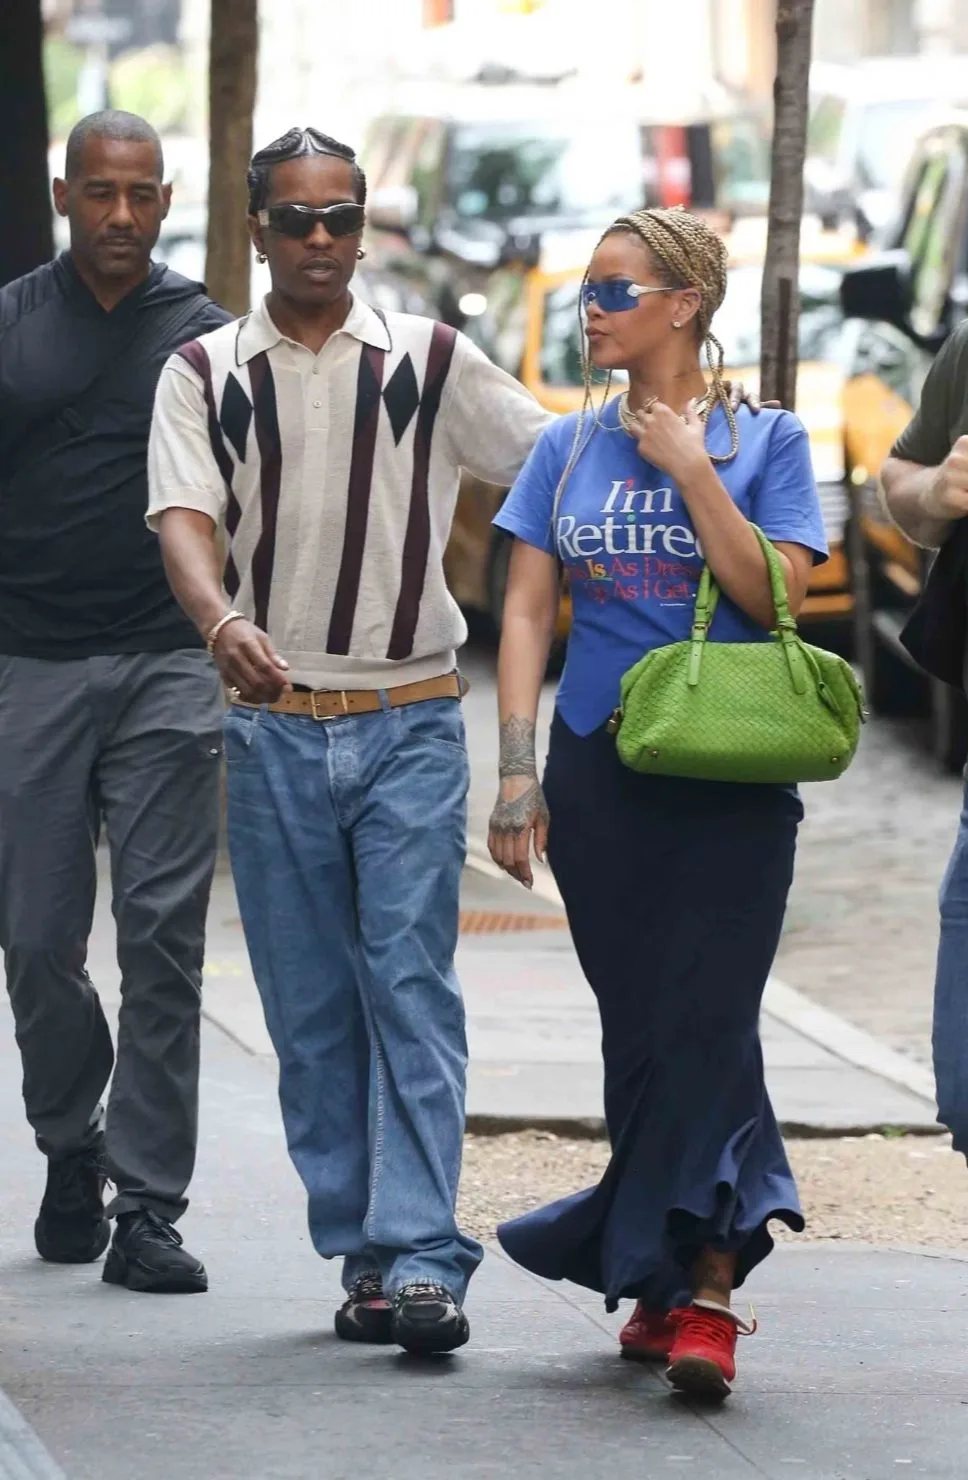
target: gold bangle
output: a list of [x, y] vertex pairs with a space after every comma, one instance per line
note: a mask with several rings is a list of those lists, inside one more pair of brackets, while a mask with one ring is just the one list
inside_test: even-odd
[[244, 612], [232, 609], [221, 618], [210, 631], [206, 644], [210, 654], [214, 653], [215, 644], [223, 628], [234, 620], [241, 619], [246, 619]]

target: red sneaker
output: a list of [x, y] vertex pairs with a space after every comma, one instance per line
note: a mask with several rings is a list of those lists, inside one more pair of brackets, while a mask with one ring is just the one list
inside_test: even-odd
[[752, 1335], [756, 1328], [755, 1318], [749, 1326], [732, 1312], [711, 1302], [697, 1301], [690, 1306], [674, 1312], [676, 1330], [666, 1375], [672, 1386], [683, 1393], [709, 1399], [723, 1399], [731, 1393], [730, 1384], [736, 1376], [735, 1351], [738, 1334]]
[[676, 1332], [675, 1313], [649, 1311], [638, 1301], [631, 1317], [622, 1330], [619, 1337], [621, 1356], [625, 1359], [642, 1362], [660, 1362], [669, 1360]]

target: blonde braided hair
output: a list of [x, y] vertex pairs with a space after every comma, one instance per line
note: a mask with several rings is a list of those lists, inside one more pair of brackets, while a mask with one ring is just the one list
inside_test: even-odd
[[[598, 245], [614, 234], [624, 232], [638, 237], [651, 255], [656, 275], [664, 287], [697, 289], [701, 297], [696, 322], [709, 369], [714, 400], [722, 407], [730, 433], [731, 444], [729, 454], [710, 454], [712, 462], [721, 463], [734, 459], [739, 449], [739, 432], [723, 377], [724, 350], [710, 328], [712, 319], [724, 300], [727, 284], [728, 253], [724, 242], [705, 221], [679, 207], [638, 210], [615, 220], [601, 236]], [[586, 415], [591, 409], [596, 426], [606, 431], [593, 404], [591, 359], [588, 351], [581, 292], [578, 298], [579, 333], [585, 394], [569, 458], [557, 488], [552, 519], [555, 523], [564, 487], [583, 450], [582, 435]], [[603, 403], [608, 399], [613, 377], [609, 370]], [[588, 281], [587, 268], [582, 280], [582, 289]]]

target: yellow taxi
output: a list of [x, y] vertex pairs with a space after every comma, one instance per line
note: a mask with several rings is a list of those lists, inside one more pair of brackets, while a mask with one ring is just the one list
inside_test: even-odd
[[921, 717], [931, 750], [944, 769], [959, 773], [968, 758], [968, 705], [964, 694], [918, 669], [900, 637], [922, 590], [933, 556], [915, 546], [894, 525], [880, 499], [879, 472], [896, 439], [914, 415], [932, 359], [968, 309], [968, 108], [944, 116], [917, 141], [898, 204], [894, 227], [883, 237], [883, 252], [845, 275], [842, 298], [847, 316], [845, 414], [845, 444], [852, 508], [849, 530], [849, 554], [855, 598], [855, 645], [869, 705], [876, 714]]
[[[842, 273], [864, 250], [852, 232], [826, 231], [805, 221], [802, 245], [798, 413], [807, 427], [832, 559], [814, 573], [801, 620], [832, 627], [828, 641], [848, 640], [853, 605], [843, 544], [847, 512], [842, 415], [843, 363], [838, 351], [843, 325], [839, 290]], [[492, 277], [487, 296], [465, 306], [475, 311], [465, 328], [493, 360], [518, 377], [546, 409], [561, 415], [579, 409], [583, 399], [578, 300], [581, 278], [598, 236], [575, 233], [544, 239], [539, 265], [529, 269], [507, 268]], [[510, 541], [490, 523], [507, 490], [487, 486], [468, 476], [464, 479], [444, 566], [454, 598], [469, 612], [485, 614], [500, 627]], [[715, 322], [729, 376], [755, 391], [759, 376], [761, 279], [766, 227], [762, 220], [740, 221], [728, 239], [730, 262], [728, 294]], [[571, 615], [565, 591], [557, 625], [559, 638], [566, 637]]]

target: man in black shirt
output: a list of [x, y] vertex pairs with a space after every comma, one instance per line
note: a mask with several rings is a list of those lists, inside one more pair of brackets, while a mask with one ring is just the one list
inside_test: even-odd
[[[173, 1224], [184, 1210], [196, 1149], [200, 992], [205, 918], [216, 852], [222, 697], [214, 664], [169, 591], [156, 541], [145, 526], [147, 445], [155, 388], [162, 366], [174, 349], [229, 320], [202, 289], [150, 261], [170, 200], [158, 137], [148, 124], [130, 114], [103, 113], [80, 122], [68, 142], [65, 179], [54, 182], [55, 208], [70, 222], [71, 248], [61, 258], [0, 290], [0, 937], [22, 1059], [27, 1116], [48, 1162], [47, 1186], [34, 1232], [39, 1254], [53, 1262], [89, 1262], [101, 1256], [110, 1240], [109, 1214], [118, 1219], [103, 1278], [136, 1290], [199, 1291], [208, 1286], [204, 1266], [184, 1249]], [[96, 887], [95, 849], [102, 824], [109, 844], [122, 993], [116, 1068], [105, 1116], [101, 1102], [115, 1060], [109, 1028], [85, 965]], [[102, 1199], [106, 1178], [118, 1194], [106, 1213]]]

